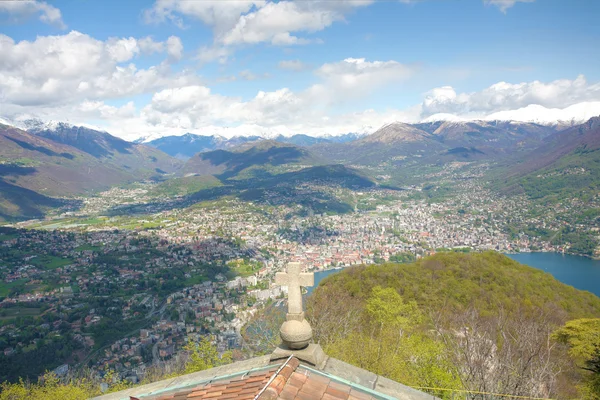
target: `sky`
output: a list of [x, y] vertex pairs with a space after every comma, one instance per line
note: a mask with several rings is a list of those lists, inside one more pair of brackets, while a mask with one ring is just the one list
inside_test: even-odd
[[316, 0], [275, 1], [265, 0], [101, 0], [4, 1], [0, 1], [0, 117], [11, 122], [34, 118], [97, 127], [128, 140], [191, 133], [228, 136], [245, 135], [309, 134], [315, 136], [370, 132], [393, 121], [414, 122], [442, 119], [510, 119], [540, 121], [589, 117], [600, 114], [600, 24], [600, 1], [593, 0]]

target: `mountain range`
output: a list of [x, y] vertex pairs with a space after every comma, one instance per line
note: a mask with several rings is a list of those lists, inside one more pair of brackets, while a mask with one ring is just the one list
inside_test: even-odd
[[[351, 162], [367, 164], [378, 163], [389, 158], [411, 156], [472, 158], [483, 155], [494, 156], [533, 148], [541, 143], [546, 136], [561, 129], [562, 125], [546, 125], [505, 121], [436, 121], [416, 124], [409, 124], [398, 122], [386, 125], [370, 135], [348, 134], [339, 136], [315, 137], [300, 134], [289, 137], [277, 136], [269, 140], [310, 148], [318, 156], [337, 162]], [[219, 136], [204, 136], [188, 133], [181, 136], [169, 136], [144, 142], [143, 143], [161, 150], [170, 155], [182, 159], [187, 159], [201, 152], [233, 148], [247, 142], [254, 142], [263, 138], [256, 136], [226, 138]]]
[[561, 199], [567, 197], [576, 197], [585, 201], [586, 196], [595, 196], [600, 188], [600, 117], [595, 117], [585, 123], [555, 133], [547, 137], [543, 144], [515, 163], [500, 170], [504, 172], [496, 184], [506, 192], [526, 193], [530, 198], [550, 198]]
[[314, 137], [302, 134], [299, 134], [288, 137], [280, 135], [270, 139], [257, 136], [239, 136], [228, 139], [220, 135], [205, 136], [189, 133], [179, 136], [167, 136], [156, 139], [150, 140], [144, 138], [136, 140], [136, 143], [143, 143], [156, 148], [174, 157], [182, 159], [187, 159], [201, 152], [224, 149], [230, 149], [248, 142], [253, 142], [264, 139], [300, 146], [310, 146], [323, 143], [342, 143], [356, 140], [364, 135], [349, 133], [344, 135], [325, 137]]
[[182, 165], [180, 161], [152, 147], [127, 142], [103, 132], [65, 125], [58, 127], [56, 131], [42, 130], [29, 132], [13, 127], [0, 124], [0, 184], [3, 188], [0, 192], [0, 216], [4, 219], [40, 217], [44, 215], [44, 208], [57, 206], [61, 203], [60, 198], [96, 192], [114, 186], [145, 179], [162, 177], [179, 170]]
[[[598, 178], [600, 158], [600, 144], [599, 118], [593, 118], [583, 124], [566, 128], [562, 125], [501, 121], [431, 121], [415, 124], [397, 122], [386, 125], [370, 135], [348, 134], [340, 137], [280, 136], [267, 140], [254, 136], [227, 139], [219, 136], [186, 135], [165, 137], [145, 142], [130, 143], [105, 132], [65, 123], [44, 124], [34, 120], [26, 121], [27, 130], [0, 124], [0, 218], [7, 220], [42, 217], [47, 209], [63, 206], [68, 198], [77, 195], [91, 194], [114, 186], [147, 179], [164, 180], [194, 176], [206, 176], [230, 186], [233, 181], [248, 183], [233, 185], [231, 190], [260, 182], [275, 182], [274, 176], [292, 178], [329, 174], [340, 174], [340, 167], [330, 168], [326, 166], [377, 166], [393, 173], [411, 174], [411, 168], [427, 165], [442, 165], [455, 161], [490, 161], [502, 171], [498, 186], [533, 196], [545, 196], [551, 191], [543, 185], [562, 180], [561, 188], [566, 190], [582, 188]], [[343, 176], [357, 175], [355, 170], [344, 169]], [[370, 178], [360, 175], [361, 183]]]

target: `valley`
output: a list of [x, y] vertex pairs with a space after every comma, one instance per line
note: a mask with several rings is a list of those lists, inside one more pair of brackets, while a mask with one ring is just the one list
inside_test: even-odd
[[[178, 361], [187, 340], [212, 336], [219, 352], [232, 351], [240, 359], [268, 346], [269, 341], [256, 343], [247, 331], [286, 294], [273, 283], [273, 276], [290, 262], [299, 262], [309, 271], [420, 260], [436, 254], [558, 252], [597, 257], [600, 201], [594, 190], [571, 177], [597, 180], [595, 144], [587, 138], [599, 134], [595, 119], [584, 125], [557, 132], [554, 127], [525, 124], [403, 124], [388, 125], [372, 135], [337, 143], [302, 138], [305, 147], [282, 140], [235, 139], [235, 144], [204, 147], [208, 151], [182, 156], [192, 136], [173, 137], [148, 145], [127, 143], [106, 134], [61, 124], [57, 130], [35, 130], [31, 133], [4, 126], [1, 133], [8, 146], [3, 149], [3, 184], [36, 194], [24, 197], [2, 190], [5, 223], [0, 238], [0, 362], [0, 380], [13, 381], [22, 376], [34, 378], [45, 371], [66, 365], [76, 370], [86, 367], [98, 374], [110, 367], [133, 384]], [[547, 155], [543, 164], [532, 164], [531, 154], [548, 154], [542, 143], [547, 140], [570, 143], [566, 149]], [[533, 181], [565, 187], [548, 195], [535, 191]], [[50, 190], [39, 183], [55, 179], [62, 183]], [[152, 147], [168, 141], [170, 155]], [[583, 132], [580, 146], [571, 132]], [[573, 163], [573, 151], [587, 154]], [[93, 173], [102, 174], [104, 181], [91, 178]], [[61, 167], [74, 173], [64, 178]]]

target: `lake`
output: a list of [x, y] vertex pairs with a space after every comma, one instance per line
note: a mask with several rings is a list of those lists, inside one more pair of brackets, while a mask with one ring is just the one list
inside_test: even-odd
[[600, 260], [594, 260], [586, 257], [569, 255], [564, 255], [560, 253], [520, 253], [518, 254], [507, 254], [507, 256], [521, 263], [540, 269], [553, 275], [557, 280], [581, 290], [586, 290], [591, 292], [600, 297]]
[[[507, 256], [523, 264], [540, 269], [553, 275], [557, 280], [581, 290], [586, 290], [591, 292], [600, 297], [600, 260], [593, 260], [589, 258], [579, 256], [565, 255], [558, 253], [520, 253], [518, 254], [507, 254]], [[312, 288], [307, 288], [309, 295], [322, 279], [341, 270], [328, 270], [315, 273], [315, 286]]]

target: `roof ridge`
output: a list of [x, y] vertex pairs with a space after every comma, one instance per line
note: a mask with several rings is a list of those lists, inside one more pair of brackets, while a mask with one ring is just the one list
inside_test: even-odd
[[254, 400], [273, 400], [278, 398], [290, 377], [296, 370], [300, 363], [299, 359], [291, 355], [273, 375], [262, 390], [255, 396]]

